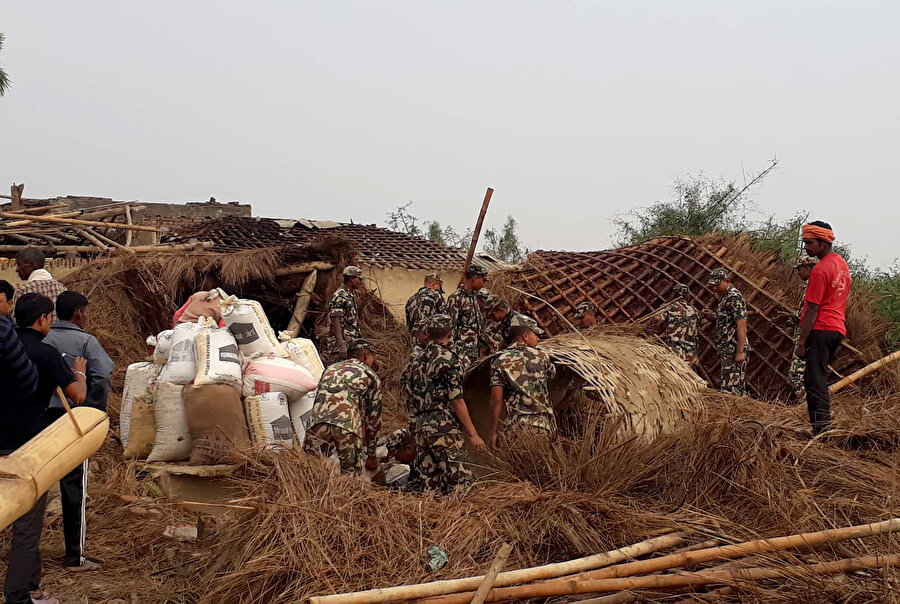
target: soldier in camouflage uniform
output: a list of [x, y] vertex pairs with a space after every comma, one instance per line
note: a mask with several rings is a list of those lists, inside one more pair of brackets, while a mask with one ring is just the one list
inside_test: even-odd
[[336, 290], [329, 301], [328, 308], [330, 320], [331, 331], [323, 347], [326, 356], [331, 362], [347, 358], [347, 348], [346, 344], [348, 340], [362, 338], [358, 322], [359, 314], [355, 292], [364, 290], [363, 274], [361, 269], [355, 266], [347, 266], [343, 272], [343, 285]]
[[419, 378], [422, 374], [420, 370], [423, 359], [423, 353], [429, 342], [427, 326], [427, 320], [420, 323], [420, 327], [416, 333], [416, 342], [411, 352], [409, 360], [403, 370], [400, 377], [401, 385], [407, 398], [406, 409], [408, 414], [412, 416], [416, 409], [420, 407], [419, 399], [424, 395], [425, 388], [425, 384], [413, 382], [413, 378]]
[[430, 273], [425, 277], [424, 284], [407, 302], [405, 308], [406, 323], [411, 335], [415, 335], [416, 328], [432, 315], [443, 313], [445, 302], [443, 297], [442, 280], [440, 273]]
[[727, 270], [721, 267], [711, 271], [707, 284], [713, 287], [715, 292], [720, 298], [714, 318], [717, 351], [721, 367], [720, 390], [739, 395], [747, 395], [745, 374], [747, 362], [747, 353], [750, 349], [747, 337], [747, 311], [743, 296], [732, 284]]
[[311, 426], [307, 433], [305, 448], [308, 452], [327, 457], [336, 452], [343, 472], [359, 472], [363, 464], [362, 453], [366, 453], [365, 467], [369, 470], [376, 469], [378, 461], [375, 455], [377, 441], [381, 427], [382, 401], [381, 381], [371, 368], [376, 360], [370, 344], [363, 339], [355, 339], [348, 342], [349, 359], [330, 365], [322, 375], [311, 414]]
[[800, 333], [800, 318], [803, 309], [806, 287], [813, 268], [817, 264], [817, 259], [812, 257], [803, 257], [795, 264], [795, 268], [803, 283], [803, 290], [800, 297], [800, 302], [797, 312], [791, 316], [794, 329], [793, 333], [794, 351], [789, 371], [789, 376], [792, 388], [792, 401], [799, 401], [803, 399], [804, 391], [804, 376], [806, 369], [806, 362], [805, 358], [797, 356], [796, 349]]
[[549, 393], [549, 382], [556, 376], [556, 370], [547, 353], [537, 348], [538, 336], [543, 333], [534, 320], [524, 315], [517, 315], [510, 321], [510, 338], [512, 343], [494, 359], [491, 365], [491, 417], [490, 444], [495, 446], [502, 410], [506, 410], [504, 426], [507, 431], [538, 431], [547, 436], [555, 436], [557, 428], [556, 421]]
[[690, 302], [690, 293], [687, 284], [677, 283], [672, 290], [676, 298], [666, 305], [660, 316], [661, 322], [660, 328], [661, 338], [666, 345], [691, 366], [697, 361], [699, 328], [702, 318], [699, 312]]
[[597, 325], [596, 308], [592, 302], [585, 300], [576, 305], [574, 317], [575, 321], [574, 325], [579, 331], [591, 328]]
[[484, 333], [483, 338], [488, 354], [492, 354], [505, 348], [509, 341], [510, 322], [515, 318], [526, 316], [512, 309], [496, 295], [491, 293], [485, 296], [484, 309], [489, 321]]
[[464, 280], [457, 290], [448, 297], [446, 307], [446, 312], [453, 320], [453, 334], [452, 341], [464, 371], [479, 357], [479, 348], [483, 337], [484, 319], [477, 292], [483, 288], [488, 276], [487, 270], [480, 266], [471, 264], [466, 271]]
[[438, 490], [446, 494], [458, 485], [463, 485], [471, 480], [471, 471], [463, 464], [464, 450], [464, 436], [475, 450], [483, 450], [485, 445], [475, 429], [467, 410], [462, 388], [463, 371], [459, 359], [450, 346], [453, 322], [449, 315], [432, 315], [428, 321], [429, 343], [420, 357], [421, 361], [409, 381], [413, 388], [422, 388], [423, 394], [412, 397], [411, 403], [414, 407], [410, 416], [410, 431], [417, 446], [412, 466], [411, 484], [414, 488]]

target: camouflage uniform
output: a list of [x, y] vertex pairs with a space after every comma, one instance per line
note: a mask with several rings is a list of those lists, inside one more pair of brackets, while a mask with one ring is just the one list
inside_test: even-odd
[[464, 444], [462, 425], [449, 403], [463, 397], [462, 382], [463, 371], [458, 357], [449, 347], [432, 341], [419, 356], [420, 362], [410, 380], [413, 385], [425, 385], [423, 395], [409, 399], [414, 408], [410, 418], [410, 431], [415, 442], [416, 450], [412, 468], [412, 480], [415, 486], [429, 490], [434, 489], [446, 493], [471, 480], [471, 471], [463, 464]]
[[408, 330], [413, 334], [422, 321], [435, 314], [443, 314], [445, 302], [441, 292], [427, 287], [422, 286], [406, 303], [405, 310], [406, 322]]
[[[333, 294], [328, 305], [329, 317], [339, 317], [342, 326], [345, 343], [351, 339], [360, 338], [361, 334], [358, 323], [359, 313], [355, 295], [344, 286], [340, 286]], [[342, 359], [338, 346], [336, 337], [329, 324], [329, 333], [322, 347], [327, 358], [334, 361]]]
[[401, 384], [407, 399], [406, 406], [407, 413], [411, 417], [421, 405], [420, 400], [424, 393], [426, 384], [414, 380], [422, 378], [421, 366], [424, 360], [423, 352], [425, 348], [417, 344], [413, 347], [409, 360], [403, 370], [400, 378]]
[[[721, 367], [721, 377], [720, 390], [740, 395], [747, 394], [745, 374], [747, 361], [735, 362], [734, 358], [737, 348], [737, 321], [741, 319], [747, 320], [746, 305], [743, 296], [733, 285], [722, 296], [717, 307], [717, 316], [715, 328], [717, 350]], [[749, 340], [745, 345], [745, 352], [750, 353]]]
[[360, 471], [362, 463], [362, 450], [364, 444], [367, 455], [375, 455], [376, 443], [381, 427], [382, 400], [381, 381], [371, 368], [354, 357], [329, 366], [323, 374], [319, 384], [311, 416], [311, 427], [308, 433], [305, 447], [308, 452], [329, 455], [331, 451], [337, 450], [343, 472]]
[[447, 298], [446, 312], [453, 320], [453, 343], [463, 370], [467, 369], [479, 356], [479, 346], [483, 336], [484, 317], [475, 292], [468, 292], [463, 284]]
[[693, 364], [697, 360], [699, 327], [701, 320], [699, 312], [693, 305], [681, 299], [677, 299], [668, 305], [662, 316], [665, 329], [662, 339], [665, 344], [689, 364]]
[[556, 376], [556, 370], [546, 352], [520, 342], [512, 344], [492, 361], [490, 383], [491, 387], [499, 386], [504, 388], [504, 401], [506, 409], [505, 428], [541, 429], [552, 435], [556, 433], [557, 426], [553, 409], [549, 394], [549, 382]]

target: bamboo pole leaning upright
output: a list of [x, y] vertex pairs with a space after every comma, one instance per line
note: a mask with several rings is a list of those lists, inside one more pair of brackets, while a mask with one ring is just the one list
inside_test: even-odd
[[[538, 584], [492, 589], [484, 601], [489, 602], [501, 600], [583, 593], [572, 591], [575, 585], [591, 580], [631, 577], [714, 560], [738, 558], [754, 554], [793, 549], [871, 536], [900, 530], [900, 517], [876, 523], [758, 540], [675, 554], [611, 566], [568, 577], [546, 581]], [[472, 598], [472, 591], [422, 600], [421, 604], [466, 604]]]
[[[677, 532], [648, 539], [630, 546], [569, 561], [499, 573], [495, 581], [494, 586], [513, 585], [572, 574], [586, 570], [598, 568], [679, 545], [684, 542], [685, 533]], [[477, 576], [459, 579], [437, 581], [426, 583], [375, 589], [345, 594], [334, 594], [310, 597], [310, 604], [372, 604], [450, 594], [458, 592], [477, 589], [485, 577]], [[464, 600], [468, 604], [474, 595], [474, 591], [469, 591]]]

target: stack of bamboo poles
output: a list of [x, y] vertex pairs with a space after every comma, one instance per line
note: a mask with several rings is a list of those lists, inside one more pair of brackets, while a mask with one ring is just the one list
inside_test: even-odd
[[692, 568], [704, 563], [736, 559], [759, 554], [813, 549], [829, 544], [900, 531], [900, 517], [876, 523], [765, 539], [712, 547], [685, 547], [671, 554], [640, 560], [635, 558], [683, 545], [689, 535], [683, 532], [670, 533], [615, 550], [565, 562], [506, 572], [498, 572], [510, 551], [505, 543], [486, 575], [377, 589], [351, 593], [310, 597], [310, 604], [376, 604], [414, 599], [420, 604], [461, 604], [597, 593], [611, 594], [589, 601], [598, 604], [638, 601], [634, 590], [660, 590], [667, 591], [716, 585], [732, 586], [750, 582], [786, 579], [795, 576], [825, 576], [893, 566], [900, 563], [900, 554], [880, 554], [812, 564], [785, 564], [731, 568], [726, 565], [694, 571], [668, 572], [680, 568]]

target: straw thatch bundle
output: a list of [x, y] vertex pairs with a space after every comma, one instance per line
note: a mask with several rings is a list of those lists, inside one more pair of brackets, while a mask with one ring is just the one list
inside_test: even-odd
[[[595, 416], [618, 422], [622, 435], [640, 437], [648, 441], [663, 432], [672, 430], [684, 419], [685, 413], [696, 413], [702, 408], [700, 393], [706, 385], [682, 360], [667, 349], [640, 338], [604, 327], [586, 332], [557, 336], [541, 343], [540, 348], [546, 351], [557, 368], [557, 376], [550, 385], [551, 395], [557, 413], [565, 418], [568, 411], [581, 416], [581, 423]], [[489, 369], [495, 355], [477, 362], [465, 377], [466, 400], [477, 427], [486, 426], [489, 409]]]

